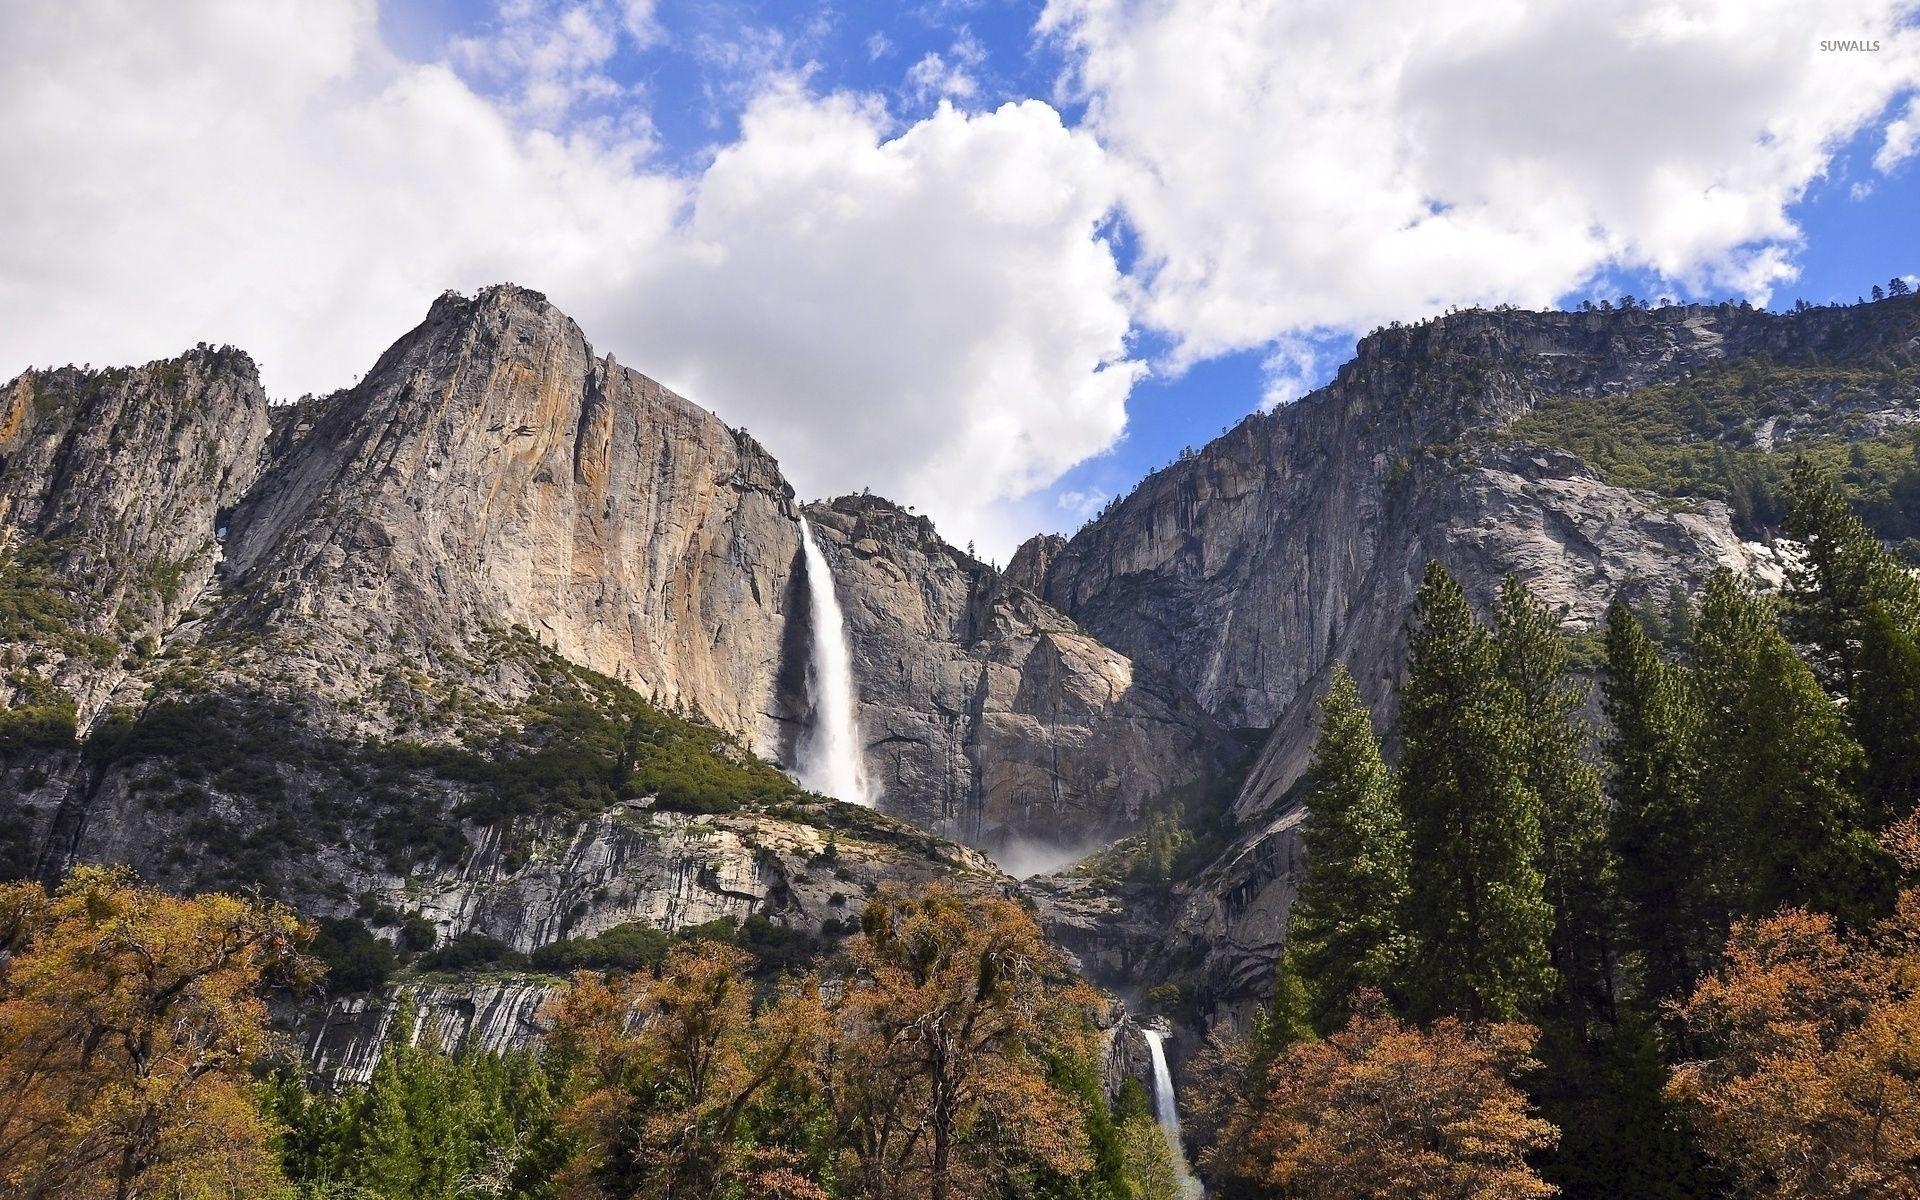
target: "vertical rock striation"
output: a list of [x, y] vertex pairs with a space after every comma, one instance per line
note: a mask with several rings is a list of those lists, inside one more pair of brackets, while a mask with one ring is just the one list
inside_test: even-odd
[[833, 569], [853, 641], [855, 674], [872, 783], [882, 809], [993, 850], [1010, 863], [1097, 846], [1131, 825], [1152, 804], [1191, 796], [1216, 770], [1230, 749], [1211, 721], [1180, 689], [1112, 650], [1036, 596], [940, 540], [930, 522], [876, 496], [848, 496], [806, 510]]
[[381, 660], [465, 644], [485, 629], [518, 625], [565, 656], [771, 748], [784, 710], [774, 691], [799, 544], [792, 494], [774, 462], [752, 439], [609, 357], [596, 359], [581, 330], [537, 293], [504, 285], [470, 298], [443, 295], [422, 325], [390, 349], [361, 383], [304, 413], [281, 457], [234, 514], [229, 557], [240, 600], [225, 619], [235, 625], [285, 636], [330, 667], [316, 682], [353, 691], [363, 647], [376, 647]]

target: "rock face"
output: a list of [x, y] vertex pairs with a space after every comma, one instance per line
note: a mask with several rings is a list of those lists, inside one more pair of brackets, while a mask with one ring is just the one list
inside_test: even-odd
[[425, 323], [389, 350], [359, 386], [302, 412], [281, 456], [233, 515], [228, 571], [240, 600], [222, 620], [269, 634], [290, 632], [326, 670], [316, 673], [318, 686], [358, 692], [364, 646], [379, 648], [377, 662], [466, 643], [485, 629], [521, 625], [566, 657], [635, 686], [670, 706], [683, 706], [767, 750], [776, 746], [783, 709], [774, 692], [799, 541], [792, 494], [771, 457], [745, 435], [610, 358], [596, 359], [580, 330], [536, 293], [505, 285], [470, 300], [450, 293], [434, 305]]
[[875, 496], [850, 496], [806, 509], [833, 573], [850, 631], [869, 770], [885, 808], [921, 825], [995, 850], [1012, 868], [1104, 843], [1154, 804], [1176, 800], [1217, 772], [1229, 749], [1209, 717], [1178, 688], [1112, 650], [1030, 592], [938, 539], [930, 522]]
[[1427, 557], [1439, 557], [1486, 600], [1502, 574], [1515, 571], [1551, 603], [1566, 603], [1575, 622], [1595, 619], [1622, 583], [1653, 587], [1698, 576], [1704, 563], [1741, 557], [1723, 507], [1680, 513], [1600, 481], [1569, 455], [1486, 441], [1546, 396], [1603, 394], [1639, 387], [1742, 348], [1765, 346], [1770, 317], [1728, 308], [1591, 313], [1471, 313], [1368, 337], [1330, 385], [1291, 405], [1250, 417], [1196, 454], [1155, 473], [1110, 511], [1057, 548], [1030, 544], [1020, 561], [1042, 564], [1040, 593], [1105, 642], [1181, 682], [1215, 716], [1231, 726], [1264, 728], [1279, 720], [1331, 658], [1345, 659], [1377, 701], [1399, 655], [1396, 632]]
[[[380, 909], [432, 926], [438, 940], [481, 934], [522, 952], [631, 921], [662, 929], [752, 915], [819, 936], [849, 918], [877, 886], [943, 879], [990, 890], [1010, 885], [985, 857], [883, 816], [781, 796], [665, 803], [633, 790], [627, 764], [637, 752], [623, 689], [726, 734], [688, 753], [738, 767], [760, 754], [787, 761], [803, 723], [807, 613], [796, 504], [774, 461], [743, 433], [591, 349], [579, 329], [536, 293], [508, 285], [441, 300], [352, 390], [271, 410], [244, 355], [208, 349], [134, 371], [33, 373], [5, 390], [0, 494], [9, 594], [31, 594], [30, 621], [8, 626], [11, 705], [0, 733], [0, 871], [56, 876], [75, 861], [125, 861], [154, 884], [180, 889], [264, 886], [316, 916]], [[932, 829], [982, 842], [1087, 840], [1203, 775], [1214, 736], [1205, 714], [1035, 598], [937, 541], [930, 527], [876, 501], [814, 511], [850, 612], [887, 808]], [[709, 770], [696, 760], [668, 771], [683, 782]]]
[[393, 1019], [403, 998], [415, 1011], [414, 1044], [432, 1044], [446, 1053], [457, 1053], [468, 1048], [500, 1052], [533, 1044], [547, 1032], [541, 1009], [560, 990], [558, 980], [535, 978], [484, 978], [455, 982], [431, 982], [402, 985], [381, 996], [358, 996], [334, 1000], [301, 1030], [299, 1041], [307, 1067], [315, 1078], [335, 1087], [368, 1082], [390, 1037]]
[[[1768, 569], [1721, 504], [1667, 500], [1614, 485], [1568, 451], [1519, 436], [1513, 424], [1553, 398], [1618, 396], [1729, 360], [1867, 363], [1857, 330], [1879, 320], [1910, 354], [1912, 302], [1777, 317], [1730, 306], [1599, 313], [1473, 312], [1369, 337], [1326, 389], [1240, 426], [1160, 473], [1071, 538], [1035, 538], [999, 573], [939, 540], [930, 523], [876, 497], [848, 497], [806, 508], [846, 614], [867, 763], [889, 817], [798, 798], [750, 753], [789, 763], [808, 719], [801, 512], [772, 458], [743, 433], [590, 348], [580, 330], [536, 293], [505, 285], [440, 301], [352, 390], [271, 410], [244, 354], [204, 348], [135, 370], [30, 372], [0, 393], [0, 874], [54, 874], [78, 860], [126, 861], [166, 887], [269, 885], [317, 915], [398, 910], [445, 938], [481, 934], [521, 951], [633, 921], [664, 929], [752, 914], [822, 937], [874, 886], [939, 878], [991, 890], [1010, 882], [956, 837], [1018, 865], [1097, 845], [1174, 804], [1220, 816], [1214, 860], [1188, 877], [1148, 887], [1079, 874], [1036, 882], [1029, 893], [1090, 974], [1116, 984], [1177, 978], [1197, 1012], [1241, 1011], [1263, 996], [1300, 870], [1298, 780], [1311, 741], [1314, 703], [1334, 662], [1348, 665], [1384, 716], [1401, 670], [1404, 618], [1425, 560], [1439, 557], [1484, 604], [1509, 572], [1586, 624], [1619, 592], [1660, 597], [1722, 563]], [[1913, 397], [1873, 394], [1848, 411], [1816, 394], [1738, 433], [1754, 447], [1910, 424]], [[537, 1003], [527, 989], [446, 999], [483, 1038], [524, 1024]], [[675, 711], [684, 763], [643, 787], [634, 766]], [[744, 782], [747, 799], [669, 794], [705, 772]], [[1265, 739], [1230, 808], [1219, 800], [1244, 739]]]
[[[258, 476], [269, 429], [269, 409], [252, 361], [236, 350], [200, 348], [176, 358], [137, 368], [94, 372], [71, 367], [24, 374], [0, 391], [0, 578], [13, 602], [0, 622], [0, 642], [39, 662], [30, 673], [54, 682], [75, 701], [81, 728], [88, 726], [127, 673], [123, 660], [173, 626], [206, 586], [221, 559], [224, 513]], [[0, 699], [20, 699], [23, 680], [0, 684]]]
[[1311, 752], [1316, 704], [1334, 663], [1346, 664], [1376, 712], [1389, 719], [1404, 660], [1404, 622], [1426, 560], [1436, 557], [1462, 579], [1477, 604], [1490, 605], [1503, 575], [1516, 574], [1577, 627], [1595, 625], [1614, 596], [1662, 598], [1675, 586], [1690, 590], [1717, 564], [1777, 578], [1770, 552], [1737, 537], [1726, 504], [1673, 500], [1609, 484], [1571, 453], [1515, 437], [1511, 424], [1549, 398], [1612, 396], [1683, 378], [1710, 364], [1765, 355], [1768, 362], [1873, 361], [1864, 329], [1902, 314], [1826, 308], [1785, 316], [1725, 306], [1584, 313], [1471, 312], [1369, 336], [1330, 384], [1292, 405], [1250, 417], [1211, 444], [1159, 472], [1069, 540], [1034, 539], [1008, 569], [1107, 644], [1180, 682], [1224, 725], [1266, 731], [1263, 748], [1233, 806], [1231, 842], [1207, 869], [1166, 889], [1157, 902], [1068, 876], [1037, 888], [1042, 910], [1091, 968], [1181, 979], [1207, 1010], [1243, 1015], [1266, 994], [1301, 869], [1298, 781]]

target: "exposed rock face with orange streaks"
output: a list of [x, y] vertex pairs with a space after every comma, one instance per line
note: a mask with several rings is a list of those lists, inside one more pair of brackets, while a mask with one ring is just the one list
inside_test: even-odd
[[390, 349], [362, 383], [303, 412], [279, 461], [234, 515], [229, 571], [242, 597], [226, 620], [308, 640], [315, 660], [332, 666], [320, 686], [359, 687], [356, 669], [463, 643], [485, 629], [519, 625], [566, 657], [630, 684], [664, 704], [694, 711], [771, 752], [782, 740], [776, 687], [799, 540], [791, 490], [758, 443], [610, 357], [596, 359], [577, 326], [537, 294], [509, 286], [437, 301], [424, 324]]

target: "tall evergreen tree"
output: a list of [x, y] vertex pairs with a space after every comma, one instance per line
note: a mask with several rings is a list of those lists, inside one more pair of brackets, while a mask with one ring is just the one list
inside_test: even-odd
[[1609, 831], [1628, 944], [1638, 953], [1645, 1010], [1651, 1013], [1689, 993], [1724, 941], [1724, 923], [1729, 906], [1715, 848], [1723, 847], [1729, 831], [1709, 820], [1700, 789], [1698, 746], [1700, 714], [1686, 669], [1663, 661], [1650, 637], [1623, 601], [1616, 598], [1606, 617], [1603, 704], [1611, 732], [1604, 746], [1613, 805]]
[[1302, 835], [1309, 869], [1290, 914], [1287, 961], [1282, 964], [1280, 986], [1296, 982], [1306, 998], [1306, 1022], [1324, 1036], [1345, 1023], [1353, 997], [1364, 988], [1385, 988], [1406, 945], [1399, 921], [1407, 889], [1407, 840], [1395, 802], [1392, 776], [1383, 760], [1371, 717], [1345, 667], [1336, 666], [1322, 709], [1321, 727], [1308, 774], [1310, 811]]
[[1862, 755], [1842, 713], [1776, 626], [1772, 603], [1748, 593], [1724, 567], [1710, 579], [1703, 596], [1693, 642], [1694, 674], [1702, 702], [1701, 776], [1708, 810], [1732, 830], [1741, 915], [1765, 914], [1785, 905], [1804, 906], [1860, 923], [1873, 917], [1890, 892], [1891, 868], [1866, 825], [1863, 808], [1851, 785], [1862, 765]]
[[1848, 701], [1847, 716], [1865, 756], [1859, 783], [1868, 824], [1878, 830], [1910, 813], [1920, 798], [1920, 717], [1913, 705], [1916, 683], [1915, 645], [1920, 642], [1920, 584], [1854, 513], [1830, 476], [1802, 460], [1793, 467], [1787, 528], [1803, 542], [1803, 554], [1789, 572], [1785, 621], [1790, 637], [1811, 647], [1824, 680]]
[[1883, 605], [1871, 606], [1862, 636], [1862, 659], [1867, 665], [1858, 676], [1848, 714], [1867, 759], [1861, 787], [1868, 823], [1880, 830], [1920, 808], [1920, 636], [1899, 624]]
[[1540, 868], [1554, 924], [1548, 945], [1550, 961], [1558, 974], [1563, 1015], [1577, 1036], [1584, 1036], [1590, 1023], [1611, 1010], [1610, 883], [1606, 842], [1607, 821], [1600, 769], [1588, 756], [1593, 732], [1581, 714], [1588, 690], [1569, 680], [1559, 614], [1538, 603], [1518, 579], [1509, 575], [1503, 582], [1494, 628], [1502, 675], [1520, 696], [1524, 731], [1523, 778], [1538, 801], [1541, 836]]
[[1540, 806], [1526, 779], [1526, 715], [1521, 695], [1501, 675], [1498, 649], [1491, 634], [1475, 620], [1461, 584], [1437, 562], [1430, 562], [1416, 600], [1409, 675], [1402, 699], [1401, 730], [1404, 746], [1398, 791], [1409, 845], [1409, 886], [1405, 920], [1413, 946], [1402, 986], [1417, 1017], [1456, 1015], [1475, 1021], [1508, 1019], [1540, 998], [1552, 982], [1547, 946], [1553, 916], [1542, 894]]
[[1786, 631], [1794, 642], [1811, 647], [1818, 675], [1838, 694], [1852, 697], [1860, 671], [1873, 671], [1877, 660], [1862, 652], [1871, 608], [1878, 604], [1895, 626], [1913, 633], [1920, 625], [1920, 585], [1856, 515], [1833, 478], [1803, 458], [1791, 468], [1785, 530], [1801, 542], [1801, 554], [1788, 570], [1785, 617]]

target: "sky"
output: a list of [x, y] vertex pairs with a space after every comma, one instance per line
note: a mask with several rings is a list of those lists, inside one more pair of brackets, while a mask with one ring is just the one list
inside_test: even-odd
[[278, 400], [348, 386], [444, 292], [509, 280], [548, 293], [595, 345], [754, 433], [806, 498], [871, 488], [932, 516], [947, 539], [1002, 561], [1033, 531], [1069, 531], [1148, 472], [1241, 419], [1322, 384], [1370, 328], [1472, 305], [1569, 306], [1589, 297], [1846, 301], [1920, 267], [1920, 0], [846, 0], [840, 3], [654, 0], [0, 0], [0, 379], [33, 365], [144, 363], [204, 341], [246, 348]]

